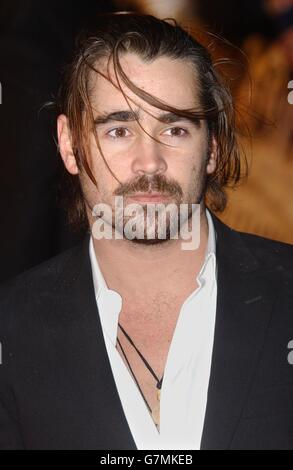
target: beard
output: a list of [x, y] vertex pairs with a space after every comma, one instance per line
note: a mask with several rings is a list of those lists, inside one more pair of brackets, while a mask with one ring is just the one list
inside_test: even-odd
[[[193, 167], [191, 171], [191, 185], [186, 195], [177, 181], [168, 179], [163, 175], [156, 175], [150, 178], [144, 175], [132, 183], [122, 185], [114, 192], [115, 196], [122, 196], [125, 198], [139, 192], [145, 192], [154, 191], [171, 198], [168, 203], [138, 203], [126, 205], [125, 208], [120, 207], [113, 212], [112, 220], [107, 221], [112, 225], [112, 229], [117, 232], [124, 238], [135, 244], [148, 246], [153, 245], [160, 245], [178, 237], [181, 232], [183, 227], [187, 225], [190, 231], [192, 220], [192, 216], [195, 210], [202, 202], [205, 194], [207, 178], [205, 164], [200, 169]], [[139, 209], [134, 217], [130, 214], [132, 209]], [[119, 218], [120, 223], [116, 224]]]
[[[123, 216], [122, 230], [124, 237], [133, 243], [143, 245], [156, 245], [164, 243], [173, 239], [178, 239], [184, 228], [187, 224], [190, 231], [192, 218], [194, 213], [201, 201], [201, 196], [200, 199], [189, 203], [185, 202], [180, 203], [158, 204], [151, 203], [141, 204], [134, 204], [127, 206], [125, 210], [134, 208], [135, 216]], [[112, 224], [113, 229], [117, 230], [117, 225]], [[140, 210], [137, 210], [137, 205]]]

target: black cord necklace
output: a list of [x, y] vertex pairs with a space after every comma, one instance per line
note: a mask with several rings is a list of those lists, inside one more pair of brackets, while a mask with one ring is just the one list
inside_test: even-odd
[[[118, 325], [123, 333], [130, 343], [135, 349], [146, 366], [147, 368], [155, 379], [157, 383], [156, 384], [157, 390], [158, 388], [157, 395], [158, 400], [160, 400], [160, 393], [162, 385], [164, 374], [161, 379], [159, 379], [147, 361], [135, 345], [134, 343], [123, 327], [122, 327], [119, 322]], [[131, 366], [118, 338], [117, 339], [117, 340], [123, 354], [133, 376], [136, 383], [145, 402], [150, 412], [151, 414], [152, 412], [151, 408], [149, 405], [143, 393], [134, 373]]]

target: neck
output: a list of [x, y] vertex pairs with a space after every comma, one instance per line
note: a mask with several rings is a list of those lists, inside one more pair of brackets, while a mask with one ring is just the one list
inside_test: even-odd
[[120, 240], [93, 239], [95, 252], [102, 273], [109, 288], [115, 290], [122, 292], [131, 292], [142, 293], [153, 292], [159, 290], [168, 290], [177, 286], [198, 274], [204, 261], [208, 238], [208, 223], [205, 210], [202, 206], [200, 214], [200, 243], [198, 248], [194, 250], [182, 250], [182, 239], [172, 240], [156, 245], [148, 245], [136, 244], [126, 239]]

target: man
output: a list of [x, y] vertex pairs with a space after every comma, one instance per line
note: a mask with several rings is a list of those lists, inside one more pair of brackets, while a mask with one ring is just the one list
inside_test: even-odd
[[[238, 182], [241, 172], [241, 163], [235, 135], [233, 105], [230, 95], [215, 70], [207, 50], [174, 23], [136, 14], [117, 14], [105, 17], [102, 26], [84, 40], [67, 72], [59, 98], [58, 135], [60, 153], [69, 177], [66, 192], [70, 205], [68, 209], [71, 222], [87, 228], [87, 235], [82, 243], [2, 286], [0, 301], [0, 322], [2, 361], [0, 369], [0, 449], [264, 449], [293, 447], [293, 374], [288, 345], [293, 336], [292, 246], [234, 231], [220, 222], [206, 207], [222, 210], [225, 206], [224, 185]], [[186, 247], [188, 230], [193, 242]]]

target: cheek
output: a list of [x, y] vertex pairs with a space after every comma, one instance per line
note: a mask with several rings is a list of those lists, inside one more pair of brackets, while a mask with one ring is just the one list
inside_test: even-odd
[[[122, 148], [121, 147], [123, 146], [110, 144], [105, 145], [103, 140], [100, 144], [102, 154], [94, 142], [91, 147], [92, 161], [92, 167], [95, 175], [98, 174], [100, 178], [104, 181], [107, 187], [115, 189], [119, 183], [124, 181], [131, 177], [131, 172], [132, 152]], [[115, 175], [114, 177], [111, 172]]]

